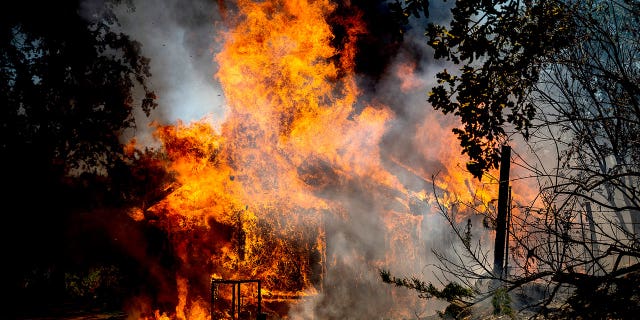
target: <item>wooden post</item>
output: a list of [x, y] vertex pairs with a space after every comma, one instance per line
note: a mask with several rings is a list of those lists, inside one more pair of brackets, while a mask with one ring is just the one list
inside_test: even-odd
[[262, 304], [261, 297], [261, 283], [259, 280], [257, 283], [258, 301], [258, 305], [257, 312], [259, 317], [263, 316], [262, 315], [261, 304]]
[[236, 280], [224, 279], [217, 279], [212, 277], [211, 282], [211, 320], [218, 320], [215, 316], [215, 302], [218, 297], [218, 286], [222, 284], [230, 285], [232, 286], [231, 305], [230, 315], [233, 320], [242, 318], [241, 312], [242, 314], [243, 300], [241, 283], [257, 283], [257, 297], [258, 301], [257, 312], [257, 320], [266, 320], [267, 315], [262, 313], [261, 303], [262, 305], [261, 290], [261, 280], [253, 279], [246, 279], [244, 280], [240, 279]]
[[241, 307], [242, 303], [241, 292], [241, 282], [238, 282], [237, 285], [238, 289], [237, 290], [237, 311], [238, 319], [240, 319]]
[[505, 247], [506, 242], [507, 218], [509, 203], [509, 182], [510, 160], [511, 149], [510, 146], [504, 145], [501, 151], [500, 173], [499, 180], [498, 203], [496, 225], [496, 231], [494, 257], [494, 274], [502, 280], [504, 273]]
[[215, 305], [215, 301], [217, 297], [218, 293], [218, 285], [212, 281], [211, 284], [211, 301], [210, 316], [211, 320], [216, 320], [214, 316]]
[[508, 277], [509, 273], [509, 267], [508, 263], [509, 263], [508, 259], [509, 255], [509, 247], [510, 233], [509, 229], [511, 224], [511, 214], [512, 214], [511, 210], [512, 206], [511, 207], [512, 201], [512, 189], [510, 185], [509, 187], [509, 194], [507, 208], [506, 230], [505, 235], [505, 244], [504, 267], [504, 273], [505, 277]]
[[231, 318], [235, 320], [235, 309], [236, 301], [235, 303], [236, 293], [236, 285], [234, 282], [232, 285], [232, 294], [231, 311]]

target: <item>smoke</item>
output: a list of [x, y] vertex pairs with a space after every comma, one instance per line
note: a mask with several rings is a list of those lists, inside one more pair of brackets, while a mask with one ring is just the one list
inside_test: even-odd
[[137, 118], [141, 131], [136, 133], [136, 138], [143, 144], [154, 144], [150, 137], [151, 131], [147, 125], [151, 120], [164, 124], [174, 123], [179, 120], [188, 122], [207, 118], [215, 125], [224, 119], [226, 110], [221, 88], [213, 77], [216, 67], [212, 57], [217, 49], [216, 37], [222, 24], [222, 18], [216, 4], [212, 1], [200, 0], [186, 2], [177, 0], [163, 0], [159, 1], [133, 0], [132, 6], [122, 5], [115, 8], [121, 31], [142, 44], [142, 54], [150, 59], [150, 67], [152, 75], [150, 86], [158, 96], [158, 107], [149, 118], [139, 112]]
[[[430, 250], [451, 251], [454, 239], [443, 218], [420, 198], [396, 199], [407, 195], [377, 193], [363, 184], [337, 190], [328, 197], [347, 206], [348, 217], [343, 220], [330, 216], [325, 217], [327, 238], [327, 256], [334, 258], [323, 282], [323, 289], [320, 294], [295, 305], [289, 314], [292, 319], [350, 319], [373, 318], [385, 315], [424, 317], [443, 309], [446, 303], [439, 301], [426, 301], [416, 298], [416, 293], [403, 288], [394, 288], [382, 283], [378, 274], [379, 268], [389, 269], [396, 275], [417, 278], [438, 283], [429, 266], [438, 262]], [[435, 73], [442, 68], [443, 62], [432, 60], [432, 53], [426, 42], [424, 31], [427, 23], [426, 19], [414, 19], [405, 31], [402, 39], [394, 39], [393, 30], [399, 26], [384, 22], [390, 20], [384, 1], [376, 2], [359, 2], [369, 32], [361, 42], [356, 58], [359, 88], [364, 89], [359, 103], [373, 102], [388, 106], [394, 113], [380, 142], [379, 156], [386, 169], [396, 177], [409, 192], [432, 192], [432, 174], [449, 174], [448, 170], [463, 170], [465, 159], [460, 152], [451, 130], [457, 123], [456, 119], [433, 110], [426, 100], [429, 88], [435, 84]], [[432, 8], [432, 22], [447, 18], [448, 6]], [[473, 233], [478, 234], [481, 223], [474, 223]], [[386, 261], [385, 265], [376, 265], [375, 261]], [[407, 202], [412, 215], [407, 215]], [[388, 221], [394, 221], [394, 225], [389, 228]]]

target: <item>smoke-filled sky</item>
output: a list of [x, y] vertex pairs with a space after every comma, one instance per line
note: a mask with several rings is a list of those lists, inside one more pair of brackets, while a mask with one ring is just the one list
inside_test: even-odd
[[[233, 14], [232, 4], [220, 6], [223, 2], [200, 0], [186, 2], [175, 0], [152, 1], [148, 0], [133, 0], [133, 8], [123, 5], [117, 11], [122, 31], [141, 43], [143, 54], [151, 59], [152, 85], [158, 95], [159, 108], [154, 112], [153, 119], [168, 123], [180, 120], [187, 122], [211, 116], [214, 121], [224, 119], [225, 109], [224, 94], [215, 78], [216, 66], [214, 56], [222, 46], [220, 33], [226, 31], [228, 20]], [[401, 118], [416, 119], [415, 113], [422, 114], [430, 111], [426, 102], [426, 89], [432, 82], [438, 63], [432, 59], [423, 34], [426, 25], [424, 20], [412, 19], [412, 25], [408, 26], [402, 43], [394, 43], [389, 39], [394, 31], [385, 2], [379, 1], [353, 1], [367, 6], [362, 8], [370, 28], [358, 59], [361, 85], [364, 96], [378, 100], [396, 110]], [[401, 63], [415, 65], [415, 81], [403, 85], [410, 90], [400, 93], [396, 73], [403, 72]], [[433, 2], [429, 20], [446, 18], [446, 5]]]

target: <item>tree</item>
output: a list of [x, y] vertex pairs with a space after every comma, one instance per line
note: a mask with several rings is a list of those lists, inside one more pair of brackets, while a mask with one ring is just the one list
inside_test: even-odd
[[[522, 134], [529, 149], [529, 157], [523, 151], [510, 161], [527, 170], [537, 183], [538, 193], [530, 203], [518, 203], [514, 205], [510, 230], [512, 256], [510, 274], [506, 279], [492, 273], [487, 257], [491, 252], [486, 243], [472, 240], [464, 226], [458, 225], [459, 216], [470, 214], [465, 208], [476, 208], [474, 204], [439, 205], [440, 211], [462, 244], [451, 254], [434, 252], [442, 263], [439, 267], [444, 276], [476, 290], [476, 298], [467, 302], [471, 306], [504, 290], [511, 293], [522, 311], [527, 309], [554, 318], [631, 318], [639, 313], [640, 245], [638, 238], [640, 174], [638, 151], [640, 80], [640, 47], [637, 40], [640, 33], [640, 3], [633, 1], [594, 0], [590, 1], [527, 1], [523, 2], [485, 1], [478, 7], [467, 7], [471, 2], [456, 2], [451, 29], [430, 26], [428, 36], [436, 54], [462, 66], [460, 76], [449, 76], [445, 70], [438, 75], [440, 85], [435, 87], [429, 98], [435, 108], [460, 116], [465, 130], [457, 132], [472, 161], [470, 171], [476, 176], [494, 162], [492, 141], [498, 137], [506, 142], [514, 132]], [[540, 14], [558, 17], [562, 23], [535, 27], [528, 24], [532, 17]], [[500, 111], [506, 108], [525, 116], [502, 119]], [[502, 27], [506, 18], [519, 22], [507, 30]], [[508, 101], [495, 111], [486, 103]], [[491, 221], [496, 215], [489, 210], [483, 214]], [[478, 19], [464, 19], [479, 14], [478, 8], [485, 8]], [[475, 30], [500, 31], [500, 36]], [[505, 69], [496, 64], [488, 65], [490, 61], [504, 63]], [[475, 60], [475, 66], [466, 65]], [[473, 154], [482, 156], [475, 160]]]
[[134, 127], [132, 91], [136, 83], [142, 86], [145, 95], [141, 107], [148, 114], [154, 106], [154, 93], [146, 87], [146, 79], [150, 76], [147, 58], [140, 56], [140, 45], [125, 35], [111, 31], [110, 26], [117, 21], [108, 7], [94, 13], [98, 17], [86, 18], [79, 16], [77, 4], [72, 2], [63, 4], [44, 1], [21, 2], [16, 6], [3, 8], [1, 45], [2, 49], [2, 98], [8, 107], [2, 109], [2, 154], [18, 156], [23, 152], [49, 161], [65, 173], [106, 170], [114, 164], [121, 149], [120, 134], [125, 130]]
[[[640, 4], [636, 1], [586, 1], [578, 3], [573, 14], [576, 27], [572, 44], [551, 56], [531, 99], [538, 111], [534, 124], [533, 150], [540, 150], [542, 145], [553, 146], [556, 163], [550, 167], [548, 163], [526, 164], [538, 178], [545, 211], [534, 209], [540, 217], [550, 222], [545, 224], [522, 221], [538, 228], [539, 234], [530, 233], [516, 239], [529, 251], [531, 256], [555, 272], [551, 280], [559, 286], [567, 285], [573, 294], [567, 298], [566, 314], [590, 317], [628, 317], [637, 314], [640, 297], [638, 278], [640, 270], [640, 244], [638, 240], [640, 221], [639, 201], [640, 171], [638, 151], [640, 80], [640, 46], [637, 40], [640, 33]], [[539, 250], [541, 242], [539, 235], [552, 235], [557, 248]]]
[[[479, 179], [487, 170], [498, 167], [500, 159], [500, 145], [508, 139], [504, 124], [512, 125], [527, 137], [535, 111], [534, 107], [527, 100], [533, 86], [537, 81], [546, 56], [567, 44], [566, 37], [571, 28], [567, 5], [561, 1], [475, 0], [457, 1], [451, 10], [452, 16], [447, 26], [428, 23], [426, 34], [429, 44], [434, 50], [434, 58], [452, 62], [458, 70], [452, 71], [444, 69], [437, 73], [438, 85], [431, 89], [428, 100], [434, 109], [458, 116], [463, 127], [453, 129], [470, 160], [467, 165], [468, 170]], [[404, 1], [404, 6], [397, 1], [390, 5], [395, 17], [406, 24], [410, 15], [428, 14], [428, 0]]]
[[[111, 183], [135, 180], [130, 173], [137, 159], [126, 155], [122, 135], [128, 130], [135, 130], [134, 111], [138, 90], [142, 96], [140, 106], [147, 115], [156, 106], [154, 93], [146, 85], [150, 76], [148, 59], [141, 55], [140, 44], [123, 34], [114, 32], [112, 27], [117, 21], [111, 9], [119, 2], [106, 2], [94, 8], [80, 6], [78, 2], [26, 1], [11, 1], [2, 3], [0, 23], [0, 97], [3, 102], [0, 111], [0, 156], [3, 170], [3, 224], [13, 232], [3, 234], [3, 251], [7, 270], [4, 281], [11, 282], [4, 288], [13, 288], [17, 294], [11, 296], [17, 300], [34, 286], [49, 287], [60, 281], [60, 266], [68, 257], [65, 231], [73, 228], [72, 213], [83, 212], [99, 206], [121, 206], [127, 193], [125, 189], [114, 189]], [[56, 293], [49, 292], [49, 300], [58, 297]]]

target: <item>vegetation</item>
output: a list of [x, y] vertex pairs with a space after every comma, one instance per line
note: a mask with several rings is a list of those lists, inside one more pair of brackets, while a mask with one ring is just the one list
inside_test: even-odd
[[507, 291], [503, 288], [497, 289], [492, 298], [493, 314], [498, 316], [507, 315], [511, 317], [515, 317], [515, 313], [512, 307], [512, 302], [510, 297]]
[[467, 307], [471, 304], [469, 300], [474, 296], [474, 291], [455, 282], [450, 282], [441, 290], [437, 289], [432, 283], [428, 283], [414, 277], [410, 279], [404, 278], [399, 278], [392, 276], [388, 270], [380, 270], [380, 275], [384, 283], [394, 284], [396, 286], [408, 288], [417, 291], [422, 299], [429, 299], [434, 298], [446, 301], [450, 303], [444, 311], [439, 314], [443, 317], [449, 317], [459, 319], [468, 317], [471, 313]]
[[[152, 152], [130, 152], [122, 138], [124, 134], [136, 128], [134, 115], [137, 108], [147, 114], [156, 107], [154, 92], [146, 86], [150, 76], [148, 60], [140, 54], [140, 44], [111, 28], [117, 23], [112, 9], [118, 2], [105, 2], [101, 5], [80, 7], [77, 1], [4, 1], [0, 10], [0, 97], [3, 106], [0, 110], [0, 160], [5, 171], [1, 201], [3, 205], [3, 225], [12, 232], [3, 232], [1, 244], [4, 258], [3, 288], [9, 293], [7, 315], [25, 311], [36, 312], [32, 302], [55, 303], [63, 299], [87, 295], [90, 290], [115, 286], [114, 273], [90, 272], [91, 268], [115, 265], [120, 275], [128, 273], [130, 277], [121, 281], [144, 281], [144, 275], [132, 260], [123, 238], [115, 239], [100, 226], [119, 223], [119, 231], [131, 237], [150, 235], [140, 226], [126, 222], [126, 207], [133, 201], [138, 202], [156, 190], [157, 182], [168, 177], [163, 171], [160, 158]], [[148, 169], [141, 169], [141, 162]]]
[[[546, 58], [568, 44], [567, 38], [571, 33], [572, 23], [568, 5], [559, 1], [464, 0], [456, 2], [448, 26], [428, 24], [426, 33], [428, 44], [433, 48], [434, 58], [451, 62], [454, 70], [442, 69], [437, 75], [438, 85], [432, 88], [428, 100], [434, 109], [455, 114], [464, 126], [453, 131], [470, 160], [466, 168], [479, 179], [488, 169], [497, 168], [500, 160], [500, 145], [507, 140], [505, 124], [511, 124], [527, 138], [536, 110], [528, 98], [539, 77]], [[428, 0], [406, 1], [404, 6], [397, 2], [391, 4], [391, 10], [406, 23], [410, 15], [428, 14]]]
[[[473, 176], [480, 177], [503, 161], [511, 161], [518, 167], [527, 170], [538, 191], [536, 198], [528, 203], [515, 202], [510, 205], [513, 212], [509, 233], [511, 258], [508, 277], [494, 274], [489, 259], [492, 244], [471, 241], [465, 226], [458, 225], [460, 215], [468, 216], [474, 204], [460, 203], [439, 207], [462, 244], [453, 253], [435, 252], [441, 263], [439, 270], [447, 277], [477, 290], [472, 305], [490, 297], [498, 304], [495, 310], [510, 313], [501, 306], [509, 295], [520, 312], [531, 311], [549, 318], [631, 318], [639, 312], [638, 277], [640, 270], [640, 220], [640, 170], [638, 136], [640, 128], [640, 46], [637, 40], [640, 33], [640, 3], [632, 0], [548, 1], [479, 1], [455, 1], [449, 26], [428, 25], [427, 40], [436, 57], [449, 61], [456, 72], [442, 70], [438, 75], [438, 83], [428, 95], [433, 108], [458, 116], [464, 126], [454, 131], [470, 161], [467, 167]], [[515, 141], [524, 146], [512, 159], [499, 159], [498, 146]], [[495, 220], [492, 208], [478, 213]]]

